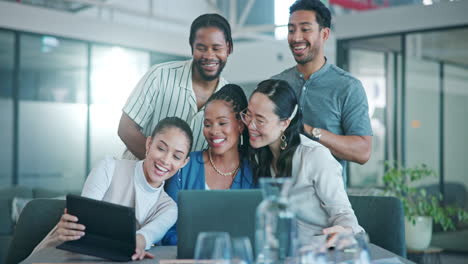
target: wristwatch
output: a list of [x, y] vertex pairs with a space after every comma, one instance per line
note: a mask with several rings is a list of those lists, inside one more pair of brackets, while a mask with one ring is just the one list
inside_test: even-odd
[[311, 130], [311, 134], [314, 140], [319, 141], [322, 135], [321, 133], [321, 129], [319, 128], [314, 128]]

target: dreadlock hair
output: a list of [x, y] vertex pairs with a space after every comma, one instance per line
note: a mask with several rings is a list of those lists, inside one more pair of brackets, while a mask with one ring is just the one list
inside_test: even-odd
[[211, 14], [205, 14], [201, 15], [195, 19], [192, 23], [190, 31], [189, 43], [193, 52], [193, 46], [195, 38], [197, 32], [200, 28], [213, 27], [217, 28], [223, 32], [225, 39], [229, 46], [228, 50], [228, 54], [231, 54], [233, 51], [233, 42], [231, 34], [231, 28], [228, 21], [222, 16], [218, 14], [213, 13]]
[[[210, 96], [210, 97], [207, 101], [206, 106], [213, 101], [217, 100], [221, 100], [231, 104], [232, 109], [235, 113], [236, 119], [241, 120], [240, 112], [247, 108], [248, 104], [247, 98], [242, 88], [235, 84], [226, 84], [219, 90]], [[243, 144], [239, 146], [240, 157], [247, 157], [250, 147], [248, 132], [248, 128], [244, 128], [244, 129], [241, 135], [242, 140]]]
[[187, 158], [191, 151], [193, 143], [193, 135], [189, 125], [183, 120], [181, 118], [177, 117], [166, 117], [158, 122], [152, 133], [151, 137], [154, 139], [155, 136], [161, 132], [167, 129], [172, 128], [177, 128], [181, 130], [185, 135], [188, 142], [189, 148], [187, 154]]
[[[274, 104], [274, 113], [278, 116], [280, 120], [286, 120], [292, 118], [291, 122], [284, 132], [286, 138], [287, 146], [284, 150], [281, 150], [276, 165], [278, 172], [276, 177], [290, 177], [292, 173], [292, 159], [295, 151], [300, 142], [300, 133], [303, 133], [302, 111], [299, 108], [296, 94], [287, 82], [283, 80], [268, 79], [259, 83], [256, 89], [253, 91], [252, 96], [256, 93], [261, 93], [268, 97]], [[257, 183], [260, 177], [271, 177], [270, 168], [273, 161], [273, 155], [268, 145], [251, 151], [249, 160], [254, 172], [254, 181]]]
[[331, 13], [329, 9], [319, 0], [296, 0], [290, 7], [290, 14], [294, 13], [296, 11], [302, 10], [313, 11], [315, 12], [316, 20], [319, 25], [320, 29], [326, 28], [330, 28], [331, 24]]

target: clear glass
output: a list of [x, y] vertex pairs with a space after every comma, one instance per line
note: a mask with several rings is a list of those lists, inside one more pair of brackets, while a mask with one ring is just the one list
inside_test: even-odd
[[311, 240], [308, 244], [300, 246], [297, 252], [296, 256], [296, 260], [295, 264], [307, 264], [311, 263], [318, 264], [326, 264], [328, 260], [328, 250], [326, 247], [326, 239], [324, 236], [322, 240], [315, 239]]
[[[446, 204], [461, 206], [466, 206], [460, 192], [456, 190], [456, 185], [461, 185], [468, 190], [468, 176], [467, 178], [468, 166], [466, 152], [468, 148], [468, 123], [467, 119], [468, 115], [468, 68], [463, 67], [456, 65], [446, 65], [444, 68], [444, 82], [445, 94], [444, 99], [445, 111], [444, 116], [445, 120], [444, 125], [444, 153], [445, 151], [444, 160], [444, 179], [446, 183], [445, 192]], [[465, 50], [468, 50], [468, 43], [465, 43]], [[468, 34], [466, 29], [464, 34]]]
[[0, 186], [6, 187], [12, 185], [13, 161], [13, 86], [14, 52], [14, 34], [11, 32], [0, 30], [0, 97], [0, 153]]
[[350, 71], [354, 76], [360, 80], [366, 92], [369, 108], [369, 114], [373, 133], [372, 142], [372, 151], [371, 156], [364, 166], [354, 163], [349, 163], [352, 180], [349, 180], [353, 187], [373, 186], [378, 185], [378, 180], [383, 177], [383, 162], [385, 158], [385, 150], [386, 128], [385, 120], [387, 83], [385, 53], [374, 51], [353, 49], [349, 51], [350, 65]]
[[86, 101], [87, 43], [42, 35], [20, 34], [19, 104], [18, 123], [19, 128], [18, 135], [19, 158], [18, 163], [19, 184], [24, 186], [63, 190], [81, 190], [86, 174], [86, 128], [87, 108]]
[[371, 262], [368, 246], [368, 238], [366, 234], [362, 234], [354, 235], [350, 233], [342, 233], [338, 235], [338, 237], [334, 249], [328, 251], [328, 261], [335, 263], [365, 264], [370, 264]]
[[90, 117], [91, 167], [94, 167], [107, 155], [120, 158], [125, 148], [124, 144], [117, 134], [119, 122], [122, 114], [122, 109], [128, 97], [141, 78], [149, 68], [149, 52], [146, 52], [113, 46], [101, 45], [92, 45], [91, 52], [91, 94]]
[[297, 225], [295, 216], [289, 205], [288, 196], [293, 181], [289, 178], [261, 178], [260, 183], [263, 193], [264, 199], [257, 208], [256, 215], [256, 252], [258, 264], [276, 264], [283, 263], [295, 255], [295, 251], [297, 247]]
[[356, 188], [361, 188], [379, 186], [383, 184], [382, 180], [384, 172], [384, 160], [393, 159], [393, 147], [389, 148], [391, 146], [396, 145], [395, 139], [391, 129], [397, 129], [398, 125], [394, 123], [393, 117], [395, 109], [393, 108], [394, 96], [394, 91], [399, 85], [398, 76], [401, 70], [401, 66], [397, 61], [398, 54], [401, 54], [401, 36], [389, 36], [383, 37], [354, 40], [347, 41], [343, 46], [347, 51], [349, 62], [347, 65], [342, 65], [354, 76], [361, 81], [366, 93], [369, 109], [369, 115], [373, 132], [371, 154], [370, 159], [363, 165], [351, 162], [348, 163], [349, 169], [348, 182], [348, 186]]
[[[439, 170], [439, 156], [440, 150], [439, 146], [440, 130], [440, 92], [439, 88], [440, 80], [440, 66], [438, 62], [427, 58], [425, 54], [431, 51], [426, 50], [426, 46], [421, 43], [429, 38], [424, 34], [408, 34], [406, 41], [407, 54], [406, 59], [406, 125], [405, 129], [406, 137], [406, 149], [407, 157], [406, 166], [411, 167], [425, 163], [430, 168], [438, 172]], [[429, 177], [418, 182], [417, 185], [438, 184], [439, 180], [437, 177]]]
[[226, 232], [201, 232], [198, 236], [196, 241], [195, 252], [194, 256], [196, 264], [208, 263], [217, 264], [229, 264], [231, 259], [232, 253], [231, 240], [229, 234]]
[[232, 239], [232, 263], [235, 264], [252, 264], [254, 263], [253, 256], [252, 246], [250, 241], [248, 237], [238, 237]]

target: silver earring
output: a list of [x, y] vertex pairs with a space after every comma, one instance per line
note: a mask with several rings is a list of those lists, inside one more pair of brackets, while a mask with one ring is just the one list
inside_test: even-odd
[[241, 134], [240, 139], [240, 144], [242, 147], [243, 143], [243, 137]]

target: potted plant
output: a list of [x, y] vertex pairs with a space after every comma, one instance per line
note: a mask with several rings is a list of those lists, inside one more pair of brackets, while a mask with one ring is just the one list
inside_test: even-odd
[[386, 194], [398, 197], [402, 202], [405, 214], [405, 228], [407, 248], [414, 250], [424, 250], [429, 246], [432, 235], [432, 222], [440, 224], [443, 230], [455, 230], [455, 225], [454, 220], [458, 218], [459, 222], [468, 222], [468, 212], [462, 209], [448, 206], [442, 206], [443, 199], [442, 195], [428, 195], [424, 188], [415, 187], [415, 183], [424, 178], [436, 176], [435, 172], [423, 164], [412, 168], [404, 168], [394, 164], [386, 163], [387, 170], [383, 178]]

